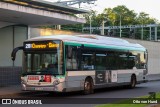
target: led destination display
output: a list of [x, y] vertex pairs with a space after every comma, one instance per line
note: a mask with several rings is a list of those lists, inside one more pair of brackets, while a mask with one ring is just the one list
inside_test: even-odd
[[59, 41], [58, 43], [50, 41], [47, 41], [43, 42], [36, 42], [28, 43], [24, 43], [25, 50], [26, 49], [49, 49], [54, 48], [56, 48], [54, 49], [59, 48]]

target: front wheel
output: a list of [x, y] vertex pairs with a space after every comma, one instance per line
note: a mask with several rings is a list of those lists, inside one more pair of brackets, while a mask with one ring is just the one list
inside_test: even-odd
[[84, 91], [83, 92], [85, 95], [94, 93], [93, 84], [93, 80], [91, 79], [86, 79], [84, 83]]
[[136, 84], [136, 77], [134, 75], [131, 77], [130, 88], [135, 88]]

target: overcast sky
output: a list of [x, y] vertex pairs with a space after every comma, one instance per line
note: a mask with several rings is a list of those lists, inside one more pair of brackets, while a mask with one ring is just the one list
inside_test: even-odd
[[[133, 10], [137, 13], [142, 12], [142, 11], [148, 13], [150, 16], [151, 17], [158, 19], [160, 22], [160, 0], [97, 0], [95, 3], [96, 6], [92, 5], [91, 6], [93, 10], [97, 10], [99, 13], [103, 11], [105, 7], [106, 8], [110, 8], [108, 7], [112, 8], [115, 7], [119, 5], [124, 5], [131, 10]], [[51, 1], [55, 2], [59, 0], [45, 0], [47, 1]], [[65, 0], [60, 0], [63, 1], [67, 1]], [[66, 0], [68, 1], [70, 0]], [[90, 7], [89, 5], [88, 7]]]

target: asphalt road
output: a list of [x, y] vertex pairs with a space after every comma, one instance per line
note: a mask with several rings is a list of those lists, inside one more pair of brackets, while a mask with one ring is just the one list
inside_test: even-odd
[[[83, 95], [79, 92], [65, 93], [51, 93], [31, 92], [25, 92], [13, 95], [9, 95], [5, 96], [2, 97], [15, 98], [26, 98], [37, 99], [35, 98], [50, 99], [51, 101], [55, 101], [55, 99], [62, 99], [60, 103], [60, 100], [58, 104], [36, 105], [23, 105], [23, 107], [37, 107], [35, 106], [41, 107], [45, 106], [46, 107], [58, 107], [56, 106], [61, 107], [92, 107], [98, 104], [83, 104], [86, 102], [94, 102], [99, 99], [102, 98], [106, 99], [112, 102], [114, 101], [112, 100], [118, 101], [118, 100], [122, 100], [124, 98], [133, 98], [141, 96], [148, 95], [149, 92], [160, 92], [160, 81], [153, 81], [151, 82], [145, 83], [137, 85], [136, 88], [132, 89], [129, 89], [122, 87], [107, 88], [95, 90], [95, 93], [90, 95]], [[70, 102], [71, 104], [63, 104], [63, 101], [68, 101], [69, 97], [70, 98]], [[81, 100], [83, 101], [77, 103], [81, 103], [79, 104], [74, 104], [73, 106], [72, 103], [76, 103], [76, 99]], [[0, 105], [0, 107], [7, 107], [7, 105]], [[11, 105], [14, 107], [14, 106], [17, 107], [17, 105]], [[110, 98], [111, 100], [109, 100]]]

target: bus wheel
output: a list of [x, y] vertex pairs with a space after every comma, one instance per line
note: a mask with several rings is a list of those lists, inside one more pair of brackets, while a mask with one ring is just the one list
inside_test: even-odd
[[87, 95], [88, 94], [94, 93], [93, 84], [93, 80], [89, 78], [87, 78], [84, 83], [84, 89], [83, 94]]
[[136, 76], [134, 75], [131, 76], [130, 88], [135, 88], [136, 84]]

